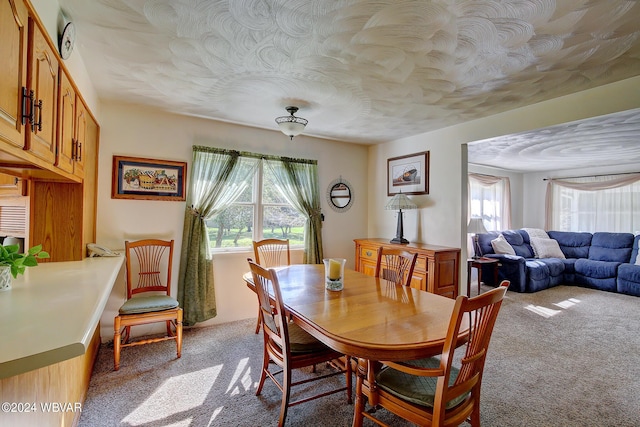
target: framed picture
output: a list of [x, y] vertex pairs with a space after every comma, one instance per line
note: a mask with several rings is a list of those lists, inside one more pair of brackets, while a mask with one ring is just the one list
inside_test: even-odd
[[429, 194], [429, 151], [399, 157], [389, 158], [387, 162], [388, 166], [387, 179], [388, 196], [392, 196], [400, 192], [411, 195], [424, 194]]
[[112, 199], [132, 199], [178, 201], [184, 201], [186, 197], [185, 190], [186, 162], [182, 162], [131, 157], [113, 156], [112, 185]]

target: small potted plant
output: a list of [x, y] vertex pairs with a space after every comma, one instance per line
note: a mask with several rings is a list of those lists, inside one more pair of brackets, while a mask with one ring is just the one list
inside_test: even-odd
[[11, 276], [15, 278], [20, 274], [24, 274], [26, 267], [38, 266], [38, 259], [45, 259], [50, 257], [49, 253], [42, 250], [42, 245], [38, 245], [31, 248], [25, 253], [19, 253], [19, 245], [14, 245], [0, 246], [0, 290], [6, 290], [10, 288]]

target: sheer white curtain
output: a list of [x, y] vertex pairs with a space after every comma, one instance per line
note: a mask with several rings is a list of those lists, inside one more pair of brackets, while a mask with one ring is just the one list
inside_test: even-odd
[[491, 176], [482, 174], [468, 173], [469, 199], [469, 208], [468, 217], [482, 217], [487, 230], [505, 230], [511, 228], [511, 209], [510, 182], [508, 177]]
[[640, 173], [600, 176], [566, 179], [553, 179], [548, 181], [546, 201], [546, 229], [564, 231], [579, 231], [594, 232], [598, 231], [617, 232], [632, 232], [640, 230]]

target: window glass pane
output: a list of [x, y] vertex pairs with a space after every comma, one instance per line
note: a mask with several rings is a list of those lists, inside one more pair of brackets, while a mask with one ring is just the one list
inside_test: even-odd
[[[637, 214], [640, 210], [640, 182], [614, 188], [590, 191], [563, 187], [559, 185], [552, 185], [552, 229], [561, 231], [612, 232], [636, 232], [640, 227], [640, 218]], [[591, 184], [609, 180], [616, 176], [590, 177], [574, 179], [571, 181], [587, 186]]]
[[305, 220], [303, 216], [290, 206], [265, 206], [263, 209], [263, 238], [269, 238], [290, 239], [290, 245], [304, 245], [304, 226]]
[[234, 204], [207, 221], [206, 220], [211, 248], [228, 248], [251, 247], [253, 238], [252, 230], [254, 218], [253, 217], [253, 205], [240, 205]]
[[[275, 185], [275, 178], [270, 168], [265, 166], [263, 174], [263, 190], [262, 195], [264, 204], [288, 204], [287, 200], [285, 199]], [[281, 167], [279, 164], [275, 167]]]
[[236, 200], [235, 203], [251, 203], [254, 201], [253, 196], [253, 185], [248, 185]]

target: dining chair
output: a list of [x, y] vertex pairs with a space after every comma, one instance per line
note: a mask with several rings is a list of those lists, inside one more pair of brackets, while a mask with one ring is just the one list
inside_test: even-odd
[[[253, 241], [253, 248], [255, 260], [256, 263], [266, 268], [284, 265], [290, 265], [290, 250], [289, 239], [280, 239], [270, 238], [257, 241]], [[258, 316], [255, 332], [258, 335], [261, 325], [260, 316]]]
[[[504, 280], [500, 286], [473, 298], [461, 295], [456, 300], [441, 355], [429, 358], [402, 362], [380, 361], [383, 367], [376, 372], [376, 367], [380, 363], [360, 361], [356, 386], [356, 404], [353, 426], [360, 427], [365, 417], [380, 425], [385, 425], [374, 416], [377, 409], [383, 408], [413, 423], [423, 426], [457, 426], [468, 420], [473, 427], [480, 427], [480, 393], [482, 377], [490, 339], [509, 282]], [[465, 344], [456, 349], [465, 316], [469, 316], [470, 326]], [[372, 409], [365, 412], [365, 396]]]
[[[183, 310], [179, 306], [178, 301], [171, 296], [171, 276], [173, 256], [174, 240], [169, 241], [154, 239], [144, 239], [133, 242], [125, 241], [127, 301], [119, 308], [119, 313], [114, 320], [114, 370], [118, 370], [120, 366], [120, 356], [121, 348], [158, 342], [168, 340], [176, 340], [177, 357], [181, 358], [182, 342], [182, 328]], [[131, 326], [154, 323], [166, 322], [166, 336], [131, 341]]]
[[[282, 392], [282, 399], [278, 425], [283, 426], [285, 422], [288, 408], [298, 404], [343, 391], [347, 391], [347, 401], [351, 404], [351, 380], [352, 372], [350, 359], [342, 366], [340, 360], [344, 355], [333, 350], [316, 339], [297, 325], [289, 320], [286, 314], [276, 271], [272, 269], [266, 269], [248, 259], [249, 264], [259, 301], [264, 343], [263, 350], [263, 362], [259, 383], [255, 395], [260, 395], [267, 376], [271, 379]], [[293, 401], [289, 401], [292, 387], [342, 374], [346, 374], [346, 386], [333, 389]], [[293, 370], [305, 367], [311, 367], [322, 362], [328, 362], [338, 369], [333, 372], [322, 375], [315, 375], [309, 378], [296, 381], [292, 380]], [[271, 362], [277, 366], [276, 371], [270, 369]], [[282, 374], [281, 381], [276, 377]]]
[[383, 247], [379, 247], [377, 255], [377, 260], [375, 272], [375, 277], [379, 277], [393, 282], [399, 284], [410, 286], [417, 258], [417, 254], [400, 249]]

